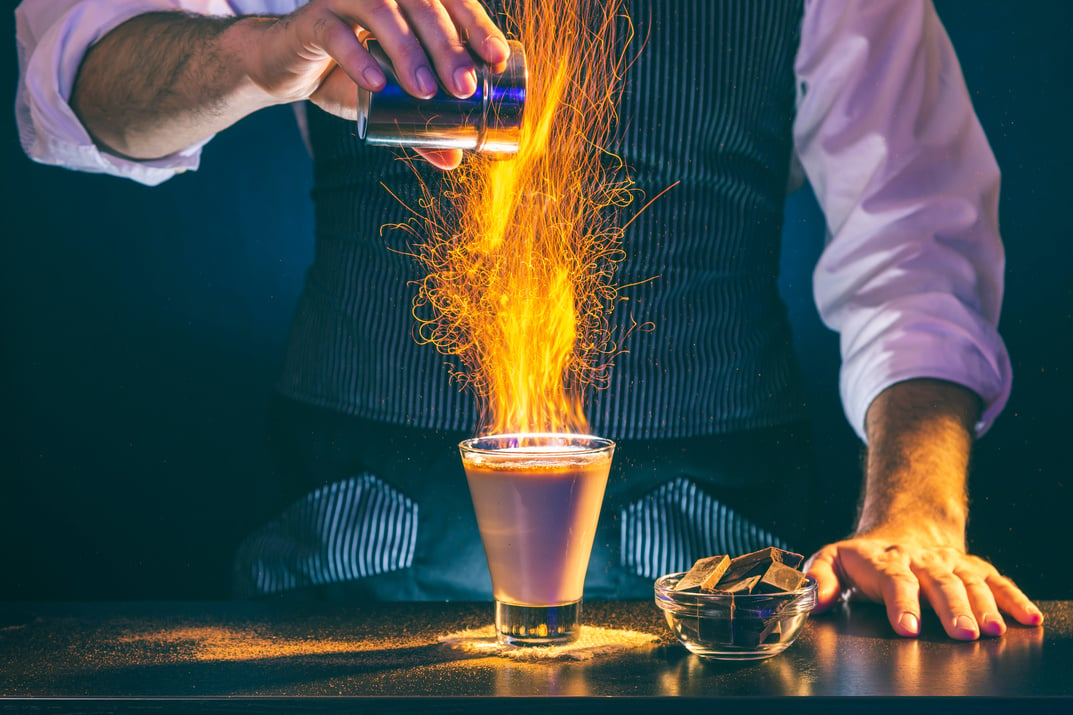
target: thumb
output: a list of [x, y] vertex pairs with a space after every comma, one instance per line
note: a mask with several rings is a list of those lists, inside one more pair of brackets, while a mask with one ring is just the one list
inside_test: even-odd
[[420, 148], [415, 151], [435, 167], [444, 171], [448, 171], [457, 168], [460, 164], [462, 160], [462, 151], [458, 149], [436, 149]]
[[842, 589], [841, 580], [838, 575], [838, 570], [836, 565], [838, 550], [837, 545], [828, 545], [813, 555], [806, 564], [806, 574], [817, 580], [817, 602], [813, 609], [813, 613], [819, 613], [829, 609], [839, 601]]

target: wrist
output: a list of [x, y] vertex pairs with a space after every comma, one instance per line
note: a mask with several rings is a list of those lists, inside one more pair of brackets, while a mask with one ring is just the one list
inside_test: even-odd
[[278, 18], [270, 17], [250, 16], [242, 18], [230, 26], [219, 38], [221, 53], [234, 61], [239, 71], [233, 89], [233, 101], [237, 106], [241, 106], [246, 114], [271, 106], [299, 100], [305, 97], [281, 96], [279, 92], [273, 91], [274, 85], [269, 79], [271, 72], [270, 64], [271, 52], [267, 51]]
[[917, 473], [911, 469], [888, 472], [874, 466], [866, 481], [867, 487], [861, 502], [856, 529], [856, 534], [926, 534], [930, 543], [964, 544], [968, 513], [967, 496], [965, 492], [965, 472], [956, 465], [939, 470], [932, 465]]
[[862, 511], [854, 536], [872, 538], [908, 545], [949, 547], [964, 551], [966, 544], [966, 524], [964, 510], [954, 510], [948, 514], [924, 514], [919, 512], [894, 516], [887, 514], [874, 514]]
[[965, 388], [941, 381], [920, 379], [895, 384], [879, 395], [869, 408], [867, 419], [869, 440], [865, 487], [859, 514], [857, 533], [899, 540], [963, 548], [968, 511], [966, 483], [972, 440], [971, 428], [979, 408], [978, 398]]

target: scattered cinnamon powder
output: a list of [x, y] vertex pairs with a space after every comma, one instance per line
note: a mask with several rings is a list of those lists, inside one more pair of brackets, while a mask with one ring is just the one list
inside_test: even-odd
[[170, 650], [179, 645], [187, 659], [199, 661], [240, 661], [337, 653], [352, 653], [383, 648], [386, 643], [374, 643], [364, 640], [340, 640], [324, 638], [282, 639], [265, 638], [252, 632], [212, 626], [168, 629], [120, 636], [117, 640], [124, 643], [140, 643], [148, 646], [157, 645], [168, 646]]
[[439, 637], [436, 641], [420, 639], [421, 643], [381, 639], [287, 638], [271, 637], [259, 634], [250, 629], [238, 629], [215, 626], [195, 626], [126, 633], [116, 638], [119, 643], [139, 645], [150, 661], [236, 662], [317, 655], [365, 653], [439, 644], [472, 656], [497, 656], [525, 662], [582, 661], [616, 654], [655, 643], [659, 638], [651, 634], [633, 631], [589, 626], [583, 627], [578, 640], [562, 645], [527, 647], [503, 646], [497, 642], [494, 624], [485, 627], [460, 631]]
[[577, 641], [561, 645], [526, 647], [507, 646], [497, 643], [495, 625], [460, 631], [440, 638], [441, 643], [465, 653], [504, 657], [519, 661], [534, 662], [559, 661], [583, 661], [598, 657], [616, 654], [655, 643], [659, 638], [654, 635], [635, 631], [583, 626]]

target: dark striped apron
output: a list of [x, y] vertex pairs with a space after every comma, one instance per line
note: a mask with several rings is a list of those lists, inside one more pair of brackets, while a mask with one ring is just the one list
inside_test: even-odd
[[[587, 585], [595, 594], [626, 595], [651, 586], [651, 578], [711, 553], [741, 551], [773, 543], [792, 547], [807, 531], [773, 501], [791, 493], [800, 502], [809, 458], [803, 394], [786, 311], [778, 295], [779, 244], [792, 148], [795, 58], [802, 11], [800, 1], [634, 0], [630, 13], [644, 46], [627, 73], [614, 150], [624, 158], [637, 185], [648, 197], [681, 182], [634, 221], [623, 241], [627, 257], [617, 274], [630, 310], [616, 310], [619, 328], [651, 321], [655, 331], [632, 333], [605, 389], [592, 395], [587, 411], [595, 433], [620, 442]], [[407, 256], [408, 235], [381, 227], [403, 221], [420, 194], [409, 167], [390, 150], [364, 146], [349, 123], [309, 107], [309, 124], [314, 155], [316, 252], [296, 314], [280, 386], [282, 411], [301, 437], [276, 437], [288, 453], [289, 478], [308, 491], [243, 545], [236, 563], [236, 590], [243, 595], [357, 582], [377, 597], [426, 598], [491, 596], [454, 443], [475, 429], [474, 399], [449, 381], [443, 355], [414, 341], [411, 308], [419, 266]], [[413, 444], [394, 443], [401, 455], [379, 454], [389, 433], [405, 434], [423, 444], [416, 473]], [[302, 439], [346, 442], [345, 458], [333, 461], [341, 449], [302, 443]], [[438, 172], [422, 168], [425, 182], [437, 186]]]

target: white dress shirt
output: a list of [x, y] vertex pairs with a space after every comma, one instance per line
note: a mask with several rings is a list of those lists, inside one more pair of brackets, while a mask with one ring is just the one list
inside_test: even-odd
[[[999, 170], [971, 104], [955, 53], [930, 0], [807, 0], [796, 62], [798, 97], [793, 131], [797, 158], [811, 183], [828, 222], [828, 241], [814, 274], [813, 288], [822, 320], [841, 335], [840, 391], [847, 419], [860, 436], [865, 439], [865, 414], [874, 397], [894, 383], [920, 377], [940, 378], [970, 388], [981, 397], [985, 406], [976, 432], [984, 433], [1008, 400], [1012, 378], [1008, 354], [997, 330], [1003, 288], [1004, 254], [998, 231]], [[180, 172], [197, 168], [203, 143], [154, 161], [131, 161], [98, 149], [67, 103], [85, 50], [114, 27], [146, 11], [181, 10], [211, 15], [284, 14], [303, 3], [283, 0], [25, 0], [16, 10], [20, 72], [16, 112], [22, 146], [33, 160], [84, 171], [110, 173], [153, 186]]]

